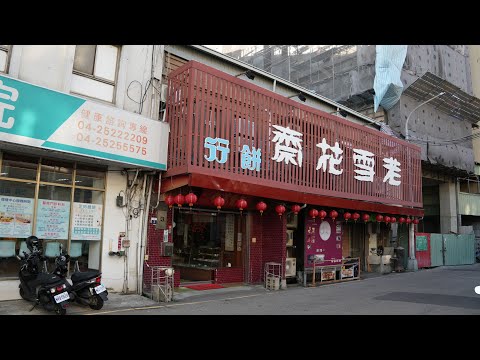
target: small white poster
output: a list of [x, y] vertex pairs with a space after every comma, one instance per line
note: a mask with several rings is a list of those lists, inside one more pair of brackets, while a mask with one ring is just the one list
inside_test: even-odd
[[32, 233], [32, 223], [34, 199], [20, 197], [0, 196], [0, 237], [5, 237], [22, 238], [30, 236]]
[[68, 232], [70, 209], [70, 202], [64, 201], [52, 200], [38, 199], [37, 208], [36, 236], [42, 239], [68, 239]]
[[234, 251], [234, 215], [232, 214], [227, 214], [226, 217], [225, 238], [225, 251]]
[[102, 216], [103, 206], [98, 204], [76, 203], [73, 204], [73, 215], [71, 236], [72, 240], [100, 240], [101, 238]]

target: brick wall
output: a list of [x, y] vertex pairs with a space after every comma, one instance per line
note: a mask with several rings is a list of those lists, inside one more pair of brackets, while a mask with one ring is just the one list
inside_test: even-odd
[[215, 271], [215, 283], [221, 284], [224, 283], [244, 282], [243, 275], [243, 267], [233, 267], [231, 268], [220, 268]]
[[[163, 229], [156, 229], [155, 225], [151, 224], [149, 220], [147, 235], [147, 242], [145, 252], [148, 256], [148, 260], [144, 262], [144, 266], [143, 287], [149, 289], [150, 289], [151, 277], [151, 269], [147, 266], [172, 266], [171, 257], [160, 256], [160, 244], [163, 240]], [[167, 213], [167, 228], [172, 225], [172, 217], [173, 213], [170, 209]], [[177, 288], [179, 285], [180, 275], [179, 271], [176, 271], [174, 277], [174, 284]], [[152, 211], [149, 215], [149, 217], [156, 217], [156, 211]], [[172, 242], [172, 236], [170, 233], [168, 242]]]
[[286, 216], [279, 217], [276, 212], [267, 210], [262, 216], [258, 212], [252, 213], [252, 220], [251, 237], [257, 238], [255, 243], [250, 242], [250, 283], [261, 283], [263, 280], [265, 262], [275, 262], [282, 263], [283, 267], [283, 277], [285, 273], [286, 241]]

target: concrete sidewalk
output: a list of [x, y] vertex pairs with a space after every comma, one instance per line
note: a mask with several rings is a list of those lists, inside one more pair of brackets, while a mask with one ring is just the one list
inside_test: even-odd
[[[267, 293], [271, 291], [264, 288], [263, 284], [257, 285], [229, 285], [225, 284], [225, 288], [198, 291], [183, 287], [177, 288], [174, 293], [174, 300], [171, 302], [156, 302], [148, 297], [135, 294], [128, 294], [109, 292], [108, 299], [101, 310], [93, 310], [88, 307], [76, 303], [72, 303], [67, 310], [67, 315], [95, 315], [95, 313], [102, 313], [109, 312], [121, 314], [128, 309], [135, 309], [164, 306], [176, 304], [187, 304], [191, 303], [240, 297], [247, 297], [253, 295]], [[33, 303], [21, 299], [19, 300], [10, 300], [0, 301], [0, 315], [55, 315], [55, 313], [44, 310], [41, 306], [36, 306], [32, 311]], [[366, 280], [395, 274], [402, 275], [398, 273], [393, 273], [384, 275], [373, 273], [362, 273], [362, 278], [351, 283], [359, 282]], [[279, 291], [291, 291], [297, 289], [304, 289], [302, 285], [296, 284], [288, 284], [286, 289]], [[334, 286], [343, 282], [332, 284], [327, 284], [318, 286]]]
[[[97, 312], [115, 312], [119, 310], [145, 308], [178, 303], [185, 303], [211, 300], [217, 298], [223, 298], [233, 296], [240, 296], [254, 293], [265, 292], [269, 292], [261, 285], [253, 286], [233, 286], [217, 289], [199, 291], [181, 287], [176, 290], [174, 294], [174, 300], [168, 303], [162, 302], [157, 302], [147, 297], [136, 294], [126, 294], [109, 292], [108, 299], [101, 310], [93, 310], [88, 307], [73, 302], [67, 309], [67, 315], [93, 315]], [[0, 315], [55, 315], [55, 313], [44, 310], [41, 306], [36, 306], [32, 311], [33, 303], [21, 299], [19, 300], [12, 300], [0, 301]]]

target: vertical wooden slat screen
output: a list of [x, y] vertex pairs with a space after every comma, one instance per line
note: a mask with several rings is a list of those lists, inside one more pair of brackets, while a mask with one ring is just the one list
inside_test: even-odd
[[[247, 183], [263, 185], [306, 193], [416, 207], [422, 207], [421, 176], [421, 155], [419, 147], [383, 133], [329, 114], [273, 92], [195, 61], [191, 61], [169, 74], [166, 120], [171, 124], [167, 177], [185, 173], [195, 173], [226, 178]], [[287, 127], [303, 134], [301, 143], [303, 155], [302, 167], [272, 160], [275, 154], [275, 145], [272, 141], [275, 129], [272, 125]], [[323, 151], [317, 146], [323, 137], [332, 148], [337, 141], [342, 151], [343, 160], [337, 168], [343, 170], [342, 175], [335, 175], [316, 168], [318, 160]], [[354, 149], [362, 149], [374, 153], [375, 173], [373, 182], [355, 180]], [[204, 147], [205, 137], [221, 138], [229, 141], [229, 151], [227, 163], [209, 162], [204, 157], [209, 153]], [[383, 160], [391, 156], [401, 163], [401, 186], [394, 186], [382, 181], [387, 173]], [[252, 152], [254, 147], [261, 150], [261, 162], [260, 171], [241, 168], [241, 151], [245, 144]]]

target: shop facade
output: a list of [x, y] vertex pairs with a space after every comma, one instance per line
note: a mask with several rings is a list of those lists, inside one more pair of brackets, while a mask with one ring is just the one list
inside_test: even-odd
[[[363, 263], [368, 258], [369, 242], [390, 245], [392, 231], [409, 234], [417, 217], [422, 216], [420, 149], [416, 146], [380, 132], [313, 108], [195, 61], [190, 61], [169, 75], [166, 120], [171, 126], [167, 168], [161, 183], [161, 197], [164, 201], [161, 213], [165, 224], [157, 224], [149, 229], [150, 266], [174, 265], [177, 284], [192, 281], [261, 283], [264, 279], [265, 264], [270, 262], [281, 263], [282, 280], [297, 276], [296, 272], [308, 268], [312, 259], [341, 263], [346, 257], [359, 257]], [[154, 253], [154, 248], [165, 248], [164, 242], [173, 243], [172, 254]]]
[[165, 168], [169, 125], [113, 106], [103, 102], [90, 100], [36, 85], [0, 74], [0, 301], [18, 298], [18, 274], [20, 263], [16, 256], [22, 257], [26, 250], [25, 239], [32, 234], [43, 240], [46, 271], [52, 271], [55, 257], [62, 248], [72, 256], [70, 269], [77, 260], [81, 271], [97, 269], [102, 271], [104, 285], [112, 291], [135, 291], [138, 275], [135, 266], [139, 261], [134, 249], [141, 244], [141, 227], [147, 216], [145, 202], [147, 191]]

